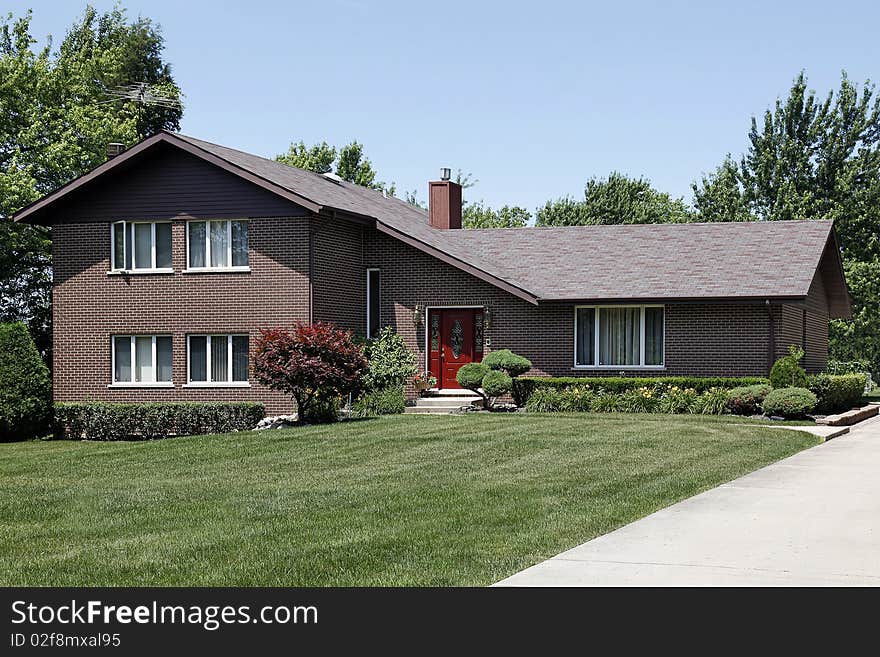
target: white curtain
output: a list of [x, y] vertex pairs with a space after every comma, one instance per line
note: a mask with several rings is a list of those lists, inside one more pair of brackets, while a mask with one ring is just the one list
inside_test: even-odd
[[153, 364], [152, 337], [148, 336], [139, 336], [135, 338], [135, 382], [150, 382], [154, 381]]
[[139, 269], [147, 269], [152, 268], [152, 228], [150, 224], [143, 223], [133, 224], [134, 234], [134, 268]]
[[599, 364], [619, 366], [632, 365], [639, 365], [640, 359], [640, 308], [601, 308], [599, 315]]
[[206, 267], [206, 222], [191, 222], [188, 224], [189, 236], [189, 267], [192, 268]]
[[229, 244], [227, 230], [227, 222], [223, 221], [211, 221], [210, 226], [211, 254], [211, 267], [223, 267], [228, 266], [228, 248]]
[[246, 266], [249, 264], [248, 259], [248, 222], [244, 221], [231, 221], [232, 245], [232, 266]]

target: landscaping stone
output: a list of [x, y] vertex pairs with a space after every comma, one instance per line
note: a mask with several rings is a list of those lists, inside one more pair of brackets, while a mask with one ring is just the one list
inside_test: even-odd
[[294, 427], [297, 420], [297, 414], [290, 415], [285, 415], [263, 418], [253, 430], [279, 429], [290, 428]]
[[880, 406], [872, 404], [866, 406], [848, 411], [839, 414], [831, 415], [816, 420], [817, 424], [821, 424], [831, 426], [848, 426], [877, 415], [880, 410]]

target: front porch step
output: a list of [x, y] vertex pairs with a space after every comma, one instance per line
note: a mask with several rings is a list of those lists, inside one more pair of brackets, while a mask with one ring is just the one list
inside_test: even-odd
[[430, 389], [422, 391], [420, 398], [437, 397], [452, 397], [461, 398], [482, 399], [479, 395], [469, 390], [459, 389]]
[[460, 390], [458, 394], [433, 395], [423, 396], [415, 400], [415, 404], [406, 408], [405, 413], [434, 414], [446, 414], [458, 411], [464, 407], [473, 406], [482, 407], [482, 399], [479, 395], [471, 394], [460, 394]]

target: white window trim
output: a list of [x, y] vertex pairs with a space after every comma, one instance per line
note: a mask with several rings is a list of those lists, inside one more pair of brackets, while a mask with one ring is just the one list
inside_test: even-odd
[[[235, 266], [231, 264], [233, 252], [231, 225], [233, 221], [246, 222], [250, 219], [242, 218], [240, 219], [191, 219], [186, 222], [186, 266], [182, 273], [188, 274], [199, 273], [251, 272], [250, 264]], [[227, 242], [227, 266], [212, 266], [211, 265], [210, 222], [226, 222]], [[194, 223], [206, 223], [205, 248], [205, 267], [190, 267], [190, 226]], [[250, 229], [248, 225], [248, 263], [250, 260]]]
[[[122, 220], [110, 223], [110, 270], [106, 273], [115, 275], [124, 274], [151, 274], [174, 273], [173, 267], [156, 268], [156, 224], [172, 224], [172, 221], [138, 221]], [[128, 259], [127, 249], [130, 236], [133, 249], [135, 240], [134, 233], [134, 224], [151, 224], [151, 267], [136, 267], [135, 252], [132, 253], [132, 269], [125, 268]], [[123, 225], [123, 268], [116, 268], [115, 229], [115, 225]], [[172, 236], [172, 248], [173, 246], [173, 234]]]
[[379, 272], [379, 296], [378, 300], [379, 312], [379, 324], [381, 324], [381, 297], [382, 293], [381, 278], [381, 268], [367, 268], [366, 271], [366, 323], [365, 327], [368, 340], [372, 338], [369, 334], [371, 323], [373, 318], [370, 311], [370, 305], [371, 289], [370, 276], [371, 272]]
[[[573, 312], [574, 337], [573, 342], [573, 370], [603, 371], [628, 371], [632, 370], [645, 371], [661, 371], [666, 369], [665, 358], [666, 328], [666, 319], [665, 304], [626, 304], [620, 305], [607, 304], [603, 305], [575, 305]], [[640, 342], [639, 349], [640, 353], [638, 365], [598, 365], [599, 359], [599, 310], [610, 308], [618, 309], [625, 308], [638, 308], [640, 312]], [[663, 308], [663, 362], [659, 365], [645, 365], [645, 308]], [[590, 308], [595, 310], [594, 319], [594, 333], [593, 365], [582, 365], [577, 363], [578, 309]]]
[[[174, 387], [173, 376], [173, 335], [164, 333], [157, 334], [113, 334], [110, 339], [111, 355], [111, 383], [107, 388], [120, 388], [141, 387], [158, 388]], [[152, 381], [135, 381], [136, 354], [135, 341], [136, 337], [150, 337], [152, 341]], [[165, 337], [172, 338], [172, 381], [155, 381], [158, 370], [157, 353], [157, 337]], [[123, 338], [128, 336], [130, 344], [131, 381], [117, 381], [115, 377], [116, 373], [115, 364], [116, 355], [115, 342], [116, 338]]]
[[[246, 333], [198, 333], [187, 335], [186, 345], [187, 365], [187, 381], [182, 387], [195, 388], [216, 388], [220, 387], [231, 388], [245, 388], [250, 387], [249, 376], [247, 381], [232, 381], [233, 371], [233, 362], [232, 341], [233, 337], [251, 337]], [[230, 381], [195, 381], [191, 380], [190, 357], [191, 353], [190, 342], [192, 337], [206, 337], [206, 377], [211, 378], [211, 349], [212, 335], [224, 335], [227, 339], [227, 370]]]

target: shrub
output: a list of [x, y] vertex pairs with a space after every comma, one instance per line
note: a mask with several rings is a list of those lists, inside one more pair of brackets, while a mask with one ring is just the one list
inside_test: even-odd
[[805, 371], [799, 364], [804, 354], [803, 349], [794, 345], [790, 345], [789, 350], [789, 355], [779, 359], [773, 364], [770, 374], [770, 384], [775, 388], [797, 387], [804, 388], [807, 386], [807, 376]]
[[560, 392], [560, 400], [561, 406], [559, 410], [566, 412], [587, 412], [591, 410], [592, 402], [595, 396], [594, 392], [588, 388], [580, 387], [567, 388]]
[[524, 402], [518, 383], [518, 377], [529, 371], [532, 367], [531, 361], [524, 357], [518, 355], [508, 349], [501, 349], [490, 353], [484, 357], [482, 363], [490, 369], [504, 372], [510, 376], [512, 381], [511, 390], [514, 402], [517, 406], [521, 406]]
[[808, 388], [817, 398], [816, 412], [825, 413], [847, 410], [858, 404], [863, 394], [867, 383], [868, 375], [863, 373], [838, 375], [822, 374], [813, 375], [808, 378]]
[[623, 401], [620, 394], [609, 392], [602, 392], [595, 395], [591, 402], [591, 410], [595, 412], [606, 413], [623, 411]]
[[357, 399], [352, 406], [352, 417], [366, 417], [397, 414], [404, 413], [406, 404], [405, 392], [403, 385], [392, 385], [379, 390], [375, 390], [367, 392]]
[[827, 374], [836, 375], [850, 374], [867, 373], [871, 372], [871, 364], [869, 360], [865, 359], [849, 361], [842, 361], [829, 359], [826, 366], [825, 370]]
[[43, 362], [25, 325], [19, 322], [0, 324], [0, 440], [15, 440], [30, 439], [48, 431], [51, 408], [51, 386], [48, 370]]
[[673, 386], [664, 389], [657, 405], [657, 411], [663, 413], [679, 414], [692, 412], [692, 409], [697, 398], [697, 392], [692, 388], [680, 388], [677, 386]]
[[154, 439], [177, 436], [252, 430], [265, 415], [263, 404], [246, 402], [198, 403], [132, 403], [122, 404], [98, 402], [78, 403], [55, 403], [54, 408], [54, 436], [60, 439], [117, 440]]
[[[254, 354], [254, 371], [258, 381], [274, 389], [290, 394], [296, 403], [299, 422], [308, 421], [318, 422], [335, 418], [335, 406], [337, 398], [360, 391], [368, 364], [361, 347], [354, 343], [351, 332], [338, 329], [334, 325], [320, 322], [310, 325], [297, 324], [292, 332], [281, 329], [260, 330]], [[334, 411], [328, 410], [333, 403]]]
[[693, 403], [691, 409], [694, 414], [714, 415], [720, 415], [728, 412], [727, 399], [728, 392], [721, 388], [713, 387], [697, 396]]
[[682, 390], [691, 389], [700, 394], [713, 387], [728, 389], [737, 387], [768, 383], [768, 379], [760, 377], [608, 377], [521, 377], [517, 379], [517, 385], [525, 403], [538, 387], [563, 389], [575, 386], [618, 393], [642, 387], [658, 390], [662, 387], [667, 390], [674, 387]]
[[738, 387], [728, 391], [726, 400], [728, 409], [733, 413], [739, 415], [754, 415], [760, 413], [761, 405], [766, 396], [772, 389], [769, 385], [759, 384], [760, 385]]
[[525, 407], [527, 412], [538, 413], [558, 412], [563, 410], [564, 400], [563, 398], [564, 392], [555, 388], [543, 387], [535, 389], [528, 400]]
[[796, 387], [774, 389], [768, 394], [762, 405], [764, 413], [769, 416], [780, 416], [787, 419], [797, 419], [803, 417], [814, 409], [817, 403], [816, 395], [807, 389]]
[[620, 406], [619, 410], [623, 412], [634, 413], [649, 413], [654, 411], [657, 406], [657, 397], [655, 397], [653, 390], [646, 387], [642, 387], [637, 389], [625, 391], [619, 395]]
[[512, 379], [506, 372], [494, 370], [491, 370], [485, 374], [482, 383], [482, 387], [484, 392], [490, 399], [499, 397], [510, 392], [512, 387]]
[[456, 380], [462, 388], [468, 389], [478, 394], [482, 397], [487, 408], [489, 404], [488, 397], [481, 388], [484, 378], [489, 371], [487, 367], [481, 363], [469, 363], [460, 367], [456, 375]]
[[368, 361], [368, 367], [364, 377], [364, 388], [369, 391], [375, 391], [402, 384], [417, 373], [417, 355], [408, 349], [403, 338], [390, 327], [386, 327], [381, 329], [375, 338], [365, 343], [364, 354]]

